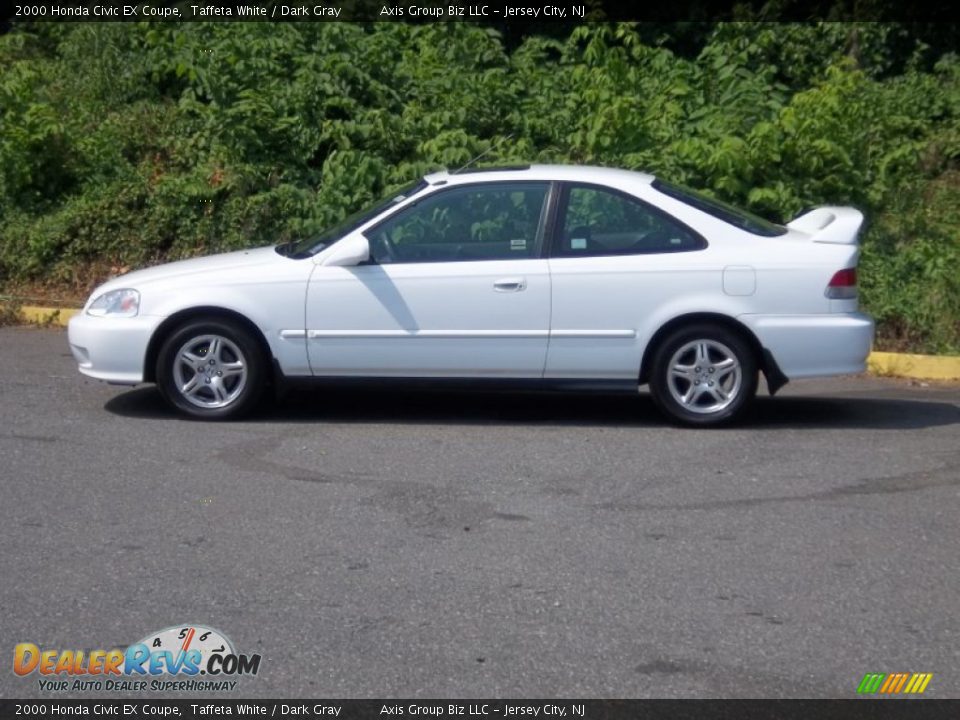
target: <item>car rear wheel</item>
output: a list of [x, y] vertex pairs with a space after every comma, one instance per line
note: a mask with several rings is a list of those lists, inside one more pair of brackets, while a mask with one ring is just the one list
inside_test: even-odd
[[712, 426], [727, 423], [739, 417], [755, 395], [758, 379], [758, 363], [752, 348], [739, 334], [723, 327], [708, 325], [692, 325], [673, 332], [656, 348], [649, 384], [654, 402], [672, 421], [695, 426]]
[[249, 331], [236, 322], [220, 319], [193, 320], [173, 331], [163, 343], [158, 358], [156, 370], [157, 385], [165, 399], [176, 409], [192, 417], [206, 419], [230, 419], [242, 416], [254, 407], [262, 394], [266, 378], [266, 362], [259, 344]]

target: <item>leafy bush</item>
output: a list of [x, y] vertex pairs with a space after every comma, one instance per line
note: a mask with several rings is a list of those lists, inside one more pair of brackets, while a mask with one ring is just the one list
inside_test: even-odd
[[508, 49], [494, 29], [468, 24], [217, 23], [18, 24], [0, 39], [0, 281], [96, 282], [106, 267], [136, 265], [307, 236], [418, 175], [442, 167], [459, 167], [481, 154], [484, 162], [546, 161], [602, 164], [650, 170], [785, 222], [812, 204], [852, 203], [868, 214], [861, 270], [864, 304], [881, 322], [881, 342], [890, 347], [960, 352], [960, 298], [957, 269], [960, 258], [960, 61], [955, 54], [934, 58], [908, 27], [890, 23], [733, 23], [707, 25], [699, 44], [682, 28], [655, 37], [648, 26], [592, 23], [578, 26], [565, 38], [530, 35]]

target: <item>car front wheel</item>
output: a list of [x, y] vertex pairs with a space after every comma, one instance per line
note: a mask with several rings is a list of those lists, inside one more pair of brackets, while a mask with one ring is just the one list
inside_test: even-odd
[[247, 413], [255, 406], [263, 391], [266, 378], [266, 363], [259, 345], [250, 332], [239, 324], [228, 320], [211, 319], [192, 321], [180, 327], [168, 336], [161, 348], [156, 367], [157, 385], [165, 399], [178, 410], [192, 417], [204, 419], [232, 419]]
[[682, 424], [697, 426], [712, 426], [727, 423], [739, 417], [755, 395], [758, 379], [757, 359], [751, 347], [739, 334], [722, 327], [707, 325], [694, 325], [675, 331], [660, 344], [655, 353], [649, 384], [654, 403], [671, 419]]

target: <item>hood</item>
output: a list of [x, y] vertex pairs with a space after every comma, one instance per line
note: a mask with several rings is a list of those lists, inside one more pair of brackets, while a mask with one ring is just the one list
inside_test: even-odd
[[289, 262], [290, 260], [279, 255], [272, 245], [263, 247], [173, 262], [131, 272], [111, 279], [97, 289], [97, 293], [120, 288], [139, 288], [145, 285], [166, 280], [184, 278], [211, 272], [220, 272], [254, 266], [263, 266], [280, 262]]

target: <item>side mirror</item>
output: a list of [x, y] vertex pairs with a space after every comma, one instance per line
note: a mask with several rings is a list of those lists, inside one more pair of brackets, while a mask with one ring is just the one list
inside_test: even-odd
[[362, 235], [358, 233], [341, 240], [335, 244], [322, 263], [325, 266], [334, 266], [349, 267], [358, 265], [368, 260], [370, 256], [369, 241]]

